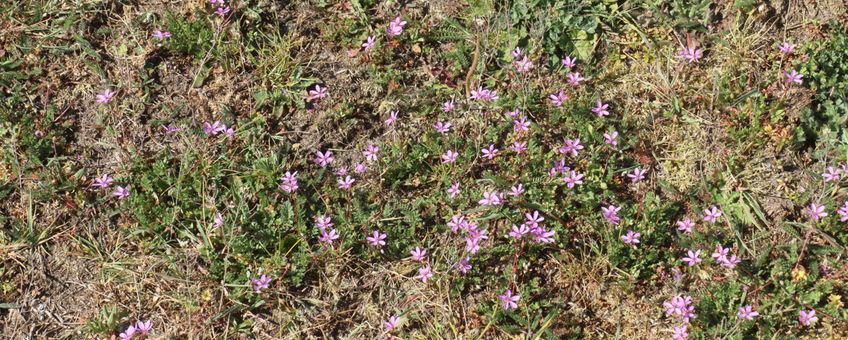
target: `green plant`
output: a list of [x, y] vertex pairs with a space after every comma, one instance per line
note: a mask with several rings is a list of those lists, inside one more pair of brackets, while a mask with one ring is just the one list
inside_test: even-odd
[[179, 54], [191, 56], [199, 60], [204, 58], [212, 46], [215, 34], [215, 30], [210, 21], [202, 17], [196, 17], [192, 19], [172, 13], [168, 13], [166, 19], [168, 30], [172, 33], [168, 46], [169, 49]]
[[815, 143], [820, 135], [829, 131], [835, 134], [837, 138], [844, 133], [846, 121], [848, 121], [848, 81], [848, 32], [842, 27], [834, 28], [833, 33], [829, 39], [814, 44], [809, 48], [811, 55], [810, 60], [800, 66], [800, 72], [805, 75], [804, 80], [815, 93], [813, 104], [808, 108], [804, 109], [796, 136], [798, 142], [804, 145], [811, 145]]
[[560, 56], [567, 54], [574, 54], [582, 60], [590, 60], [592, 55], [595, 44], [601, 35], [600, 26], [604, 17], [610, 18], [609, 9], [604, 1], [596, 0], [566, 1], [560, 0], [532, 0], [530, 1], [510, 1], [507, 5], [510, 17], [516, 27], [522, 27], [529, 31], [536, 25], [543, 32], [542, 47], [547, 54]]
[[108, 305], [103, 307], [102, 307], [96, 317], [87, 323], [87, 327], [91, 332], [101, 334], [108, 334], [116, 332], [121, 318], [127, 314], [120, 310], [118, 306], [114, 305]]

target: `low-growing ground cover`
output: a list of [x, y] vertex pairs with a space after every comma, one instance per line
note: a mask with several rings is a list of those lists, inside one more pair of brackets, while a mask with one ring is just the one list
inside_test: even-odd
[[843, 2], [651, 0], [409, 1], [60, 1], [11, 0], [0, 5], [0, 135], [3, 139], [0, 177], [0, 332], [13, 338], [545, 338], [848, 338], [845, 303], [848, 273], [848, 137], [845, 133], [848, 39]]

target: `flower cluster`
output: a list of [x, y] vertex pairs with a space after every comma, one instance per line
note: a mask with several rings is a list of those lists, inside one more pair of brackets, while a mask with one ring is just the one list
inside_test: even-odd
[[229, 137], [233, 137], [235, 133], [235, 130], [219, 121], [215, 121], [211, 123], [207, 121], [203, 125], [203, 131], [206, 135], [210, 136], [214, 136], [222, 133]]
[[480, 87], [476, 90], [471, 90], [471, 99], [483, 102], [493, 102], [499, 98], [496, 91], [491, 90], [483, 88], [484, 87]]
[[121, 340], [125, 340], [141, 338], [146, 338], [149, 333], [152, 329], [152, 323], [150, 320], [144, 321], [140, 320], [133, 324], [132, 324], [125, 329], [124, 332], [120, 333], [119, 336]]
[[215, 14], [222, 17], [228, 14], [231, 10], [230, 6], [227, 6], [225, 0], [209, 0], [209, 3], [214, 7], [216, 7]]
[[333, 242], [340, 237], [337, 230], [333, 228], [333, 224], [330, 217], [325, 215], [315, 216], [315, 222], [316, 228], [320, 231], [319, 241], [331, 247], [333, 246]]
[[288, 193], [292, 193], [296, 192], [299, 187], [297, 177], [297, 171], [293, 172], [287, 171], [280, 180], [281, 180], [281, 184], [279, 186], [280, 189]]
[[527, 73], [534, 67], [533, 63], [528, 56], [524, 55], [520, 48], [516, 47], [516, 48], [511, 54], [513, 58], [513, 64], [515, 68], [518, 73]]
[[541, 243], [545, 244], [554, 242], [553, 236], [555, 235], [555, 231], [545, 229], [540, 224], [546, 219], [540, 215], [538, 211], [534, 211], [533, 213], [524, 213], [525, 221], [519, 226], [513, 225], [511, 230], [508, 234], [509, 237], [518, 240], [522, 239], [526, 235], [530, 235], [536, 243]]
[[692, 306], [693, 301], [691, 296], [676, 295], [662, 304], [666, 311], [666, 315], [681, 319], [685, 323], [689, 323], [691, 319], [696, 318], [695, 309], [693, 305]]
[[729, 254], [729, 248], [722, 248], [721, 244], [717, 244], [715, 252], [711, 256], [715, 261], [717, 263], [724, 267], [731, 269], [735, 268], [741, 261], [735, 254]]
[[395, 37], [400, 35], [404, 30], [404, 26], [408, 23], [402, 20], [400, 16], [397, 16], [394, 20], [390, 22], [389, 26], [386, 30], [387, 35], [390, 37]]

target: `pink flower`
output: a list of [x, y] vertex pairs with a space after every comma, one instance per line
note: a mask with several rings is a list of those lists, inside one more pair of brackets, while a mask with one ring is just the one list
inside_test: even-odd
[[563, 91], [565, 90], [560, 90], [558, 93], [552, 94], [548, 97], [551, 103], [554, 107], [561, 107], [564, 103], [564, 102], [568, 100], [568, 95]]
[[565, 166], [565, 161], [566, 160], [562, 159], [559, 161], [554, 161], [553, 168], [550, 169], [549, 174], [552, 178], [558, 174], [565, 174], [569, 171], [571, 170], [570, 167]]
[[391, 332], [395, 330], [398, 326], [398, 324], [400, 320], [398, 316], [391, 316], [383, 323], [385, 331], [386, 333]]
[[493, 144], [489, 144], [491, 145], [486, 149], [482, 150], [483, 157], [489, 160], [492, 160], [497, 154], [499, 150], [495, 148]]
[[118, 185], [112, 195], [120, 200], [126, 199], [130, 194], [129, 190], [125, 187], [119, 186]]
[[337, 180], [339, 189], [343, 189], [350, 190], [355, 180], [349, 176], [345, 176], [345, 178], [340, 178]]
[[420, 280], [424, 283], [427, 283], [428, 280], [433, 277], [433, 274], [429, 265], [428, 266], [420, 268], [418, 271], [418, 275], [415, 276], [415, 278]]
[[642, 168], [635, 168], [632, 173], [628, 173], [626, 176], [631, 179], [631, 183], [637, 183], [643, 180], [645, 176], [646, 171], [641, 169]]
[[331, 246], [335, 240], [339, 238], [339, 235], [336, 229], [330, 229], [329, 232], [325, 230], [324, 230], [319, 238], [319, 241], [327, 244]]
[[446, 101], [442, 104], [441, 110], [446, 113], [450, 112], [454, 109], [455, 105], [453, 99]]
[[208, 122], [204, 122], [203, 128], [203, 132], [207, 135], [210, 136], [217, 135], [223, 132], [227, 129], [226, 125], [220, 122], [221, 121], [216, 121], [213, 123]]
[[478, 203], [482, 206], [496, 206], [502, 204], [501, 199], [497, 192], [484, 192], [483, 195], [483, 199], [481, 199]]
[[367, 53], [368, 52], [374, 47], [375, 43], [375, 37], [373, 36], [368, 36], [366, 42], [362, 43], [361, 47], [363, 48], [363, 51]]
[[517, 309], [518, 306], [517, 303], [520, 299], [520, 295], [513, 295], [510, 289], [506, 289], [503, 295], [499, 295], [498, 297], [501, 302], [504, 310]]
[[387, 235], [376, 230], [374, 230], [372, 236], [368, 237], [366, 237], [366, 239], [371, 246], [379, 247], [384, 245], [386, 244], [385, 240], [387, 236]]
[[389, 118], [386, 120], [385, 121], [386, 126], [391, 126], [397, 121], [398, 117], [398, 112], [396, 111], [391, 111], [389, 114]]
[[228, 137], [233, 137], [235, 133], [235, 131], [233, 128], [224, 126], [224, 130], [222, 132]]
[[607, 110], [609, 106], [608, 104], [604, 104], [601, 100], [598, 100], [595, 107], [590, 110], [598, 116], [598, 117], [602, 117], [607, 116], [611, 113]]
[[124, 332], [120, 333], [119, 336], [122, 340], [127, 340], [132, 339], [136, 332], [136, 329], [134, 325], [131, 325], [127, 327]]
[[328, 228], [333, 226], [333, 222], [332, 224], [331, 219], [329, 216], [325, 216], [321, 215], [323, 216], [316, 216], [315, 219], [316, 226], [322, 233]]
[[735, 255], [731, 255], [728, 257], [729, 253], [729, 249], [725, 248], [718, 244], [715, 252], [711, 255], [717, 263], [726, 268], [732, 269], [736, 267], [742, 261]]
[[297, 172], [292, 173], [287, 171], [281, 179], [281, 183], [279, 188], [287, 193], [291, 193], [295, 192], [299, 188], [298, 181], [296, 177], [297, 176]]
[[617, 139], [618, 133], [617, 131], [613, 131], [610, 133], [605, 133], [603, 136], [605, 140], [605, 144], [613, 146], [617, 146]]
[[700, 256], [701, 251], [699, 250], [691, 251], [693, 250], [687, 250], [687, 256], [683, 258], [682, 257], [682, 261], [687, 263], [690, 267], [694, 266], [702, 262], [702, 260]]
[[747, 306], [739, 307], [738, 310], [737, 317], [740, 319], [751, 320], [755, 319], [754, 318], [759, 316], [758, 312], [754, 311], [752, 306], [750, 305], [745, 305]]
[[114, 92], [107, 88], [102, 92], [101, 93], [96, 95], [96, 103], [101, 104], [105, 104], [110, 103], [113, 99], [115, 92]]
[[786, 83], [791, 85], [792, 84], [803, 84], [803, 80], [801, 79], [805, 76], [804, 75], [799, 73], [795, 70], [794, 69], [790, 71], [792, 72], [784, 72], [784, 76], [786, 77]]
[[677, 221], [676, 224], [678, 228], [677, 229], [685, 233], [691, 233], [694, 226], [694, 224], [689, 218], [685, 218], [687, 219]]
[[533, 64], [531, 60], [526, 56], [525, 56], [520, 60], [518, 60], [514, 62], [516, 69], [517, 72], [522, 73], [526, 73], [530, 71], [533, 67]]
[[518, 154], [522, 154], [523, 152], [527, 150], [527, 142], [517, 141], [512, 144], [511, 149]]
[[368, 170], [368, 166], [362, 163], [358, 163], [355, 165], [354, 172], [356, 172], [358, 174], [362, 174], [367, 172]]
[[149, 320], [145, 321], [138, 320], [135, 324], [135, 326], [136, 332], [146, 336], [152, 329], [152, 321]]
[[681, 271], [678, 268], [674, 267], [672, 269], [672, 276], [673, 280], [676, 284], [680, 284], [681, 283], [683, 279], [683, 275]]
[[460, 192], [460, 185], [458, 182], [454, 182], [451, 187], [449, 187], [447, 191], [451, 199], [455, 198]]
[[576, 63], [577, 59], [569, 56], [567, 56], [561, 60], [561, 64], [566, 68], [570, 70], [576, 65]]
[[687, 331], [688, 326], [684, 324], [684, 325], [673, 327], [672, 334], [672, 340], [684, 340], [688, 339], [689, 335]]
[[553, 237], [556, 231], [548, 231], [541, 227], [533, 228], [530, 232], [534, 239], [538, 243], [543, 243], [545, 244], [554, 242]]
[[570, 73], [567, 75], [568, 81], [569, 84], [574, 87], [577, 87], [581, 84], [579, 83], [585, 80], [585, 78], [581, 76], [579, 72], [573, 72], [575, 73]]
[[480, 243], [479, 245], [480, 240], [476, 239], [468, 238], [466, 238], [466, 244], [465, 251], [471, 254], [474, 254], [478, 252], [480, 248]]
[[215, 228], [219, 228], [223, 226], [225, 222], [223, 215], [219, 212], [217, 212], [214, 217], [213, 220], [213, 227]]
[[534, 229], [538, 227], [540, 223], [541, 223], [545, 220], [544, 217], [542, 217], [538, 211], [534, 211], [531, 215], [531, 213], [525, 213], [525, 223], [529, 228]]
[[815, 315], [816, 314], [815, 310], [811, 310], [807, 311], [806, 310], [803, 310], [799, 311], [799, 317], [798, 319], [801, 324], [805, 326], [809, 326], [819, 320]]
[[267, 276], [263, 274], [258, 278], [251, 279], [251, 282], [253, 286], [254, 292], [258, 293], [262, 290], [268, 288], [269, 285], [271, 281], [271, 279], [267, 277]]
[[779, 48], [780, 52], [787, 55], [791, 54], [795, 50], [796, 46], [795, 44], [791, 44], [787, 42], [783, 42], [780, 46]]
[[621, 236], [622, 241], [626, 244], [630, 245], [634, 245], [634, 246], [640, 243], [639, 238], [641, 235], [640, 233], [632, 231], [633, 230], [628, 230], [626, 234], [626, 235]]
[[523, 224], [519, 225], [521, 226], [512, 225], [511, 231], [510, 231], [508, 235], [513, 238], [517, 240], [522, 238], [522, 237], [530, 232], [530, 229], [527, 225]]
[[511, 187], [509, 195], [518, 198], [516, 197], [520, 197], [524, 192], [525, 191], [523, 185], [519, 183], [515, 186]]
[[580, 150], [581, 150], [585, 147], [581, 145], [580, 138], [572, 140], [573, 139], [566, 139], [564, 144], [558, 151], [562, 155], [569, 154], [572, 156], [577, 156]]
[[684, 47], [678, 52], [677, 57], [679, 59], [685, 61], [689, 63], [694, 63], [698, 61], [702, 58], [702, 50], [700, 49]]
[[438, 133], [445, 134], [450, 131], [451, 123], [448, 122], [446, 123], [441, 122], [437, 122], [434, 126]]
[[324, 153], [320, 152], [322, 151], [317, 151], [316, 154], [315, 163], [319, 165], [320, 167], [325, 168], [330, 164], [332, 163], [334, 159], [332, 151], [329, 151], [329, 150]]
[[215, 14], [216, 14], [223, 17], [231, 11], [231, 8], [228, 6], [224, 7], [220, 7], [216, 9]]
[[451, 228], [452, 232], [456, 233], [460, 228], [466, 228], [464, 227], [468, 225], [468, 223], [463, 215], [454, 215], [456, 216], [452, 216], [451, 220], [447, 223], [447, 226]]
[[427, 251], [418, 247], [415, 248], [415, 249], [410, 252], [412, 260], [418, 262], [422, 262], [426, 259]]
[[735, 268], [741, 261], [735, 254], [728, 257], [723, 261], [720, 263], [723, 267], [731, 269]]
[[458, 271], [459, 271], [464, 274], [468, 272], [472, 267], [470, 263], [470, 257], [465, 257], [458, 262], [456, 266]]
[[725, 248], [722, 247], [721, 244], [717, 244], [716, 251], [711, 255], [712, 259], [713, 257], [717, 263], [720, 263], [726, 260], [727, 254], [728, 256], [729, 249]]
[[163, 125], [163, 128], [167, 134], [172, 134], [181, 131], [182, 129], [178, 127], [170, 125]]
[[110, 186], [113, 181], [113, 178], [107, 174], [104, 174], [99, 177], [96, 177], [93, 181], [91, 185], [97, 187], [101, 188], [106, 188]]
[[166, 39], [171, 37], [171, 33], [167, 31], [163, 31], [157, 30], [153, 32], [153, 36], [155, 39], [162, 40]]
[[327, 89], [326, 87], [322, 87], [320, 84], [316, 84], [314, 89], [308, 91], [308, 94], [307, 101], [311, 102], [324, 99], [328, 94]]
[[522, 56], [522, 49], [521, 51], [520, 47], [517, 47], [512, 51], [511, 52], [511, 56], [515, 59], [516, 59]]
[[836, 169], [833, 167], [826, 167], [826, 172], [821, 174], [823, 178], [825, 183], [833, 181], [837, 181], [839, 180], [841, 175], [841, 171], [840, 169]]
[[844, 222], [848, 221], [848, 202], [845, 202], [842, 207], [839, 208], [837, 212], [840, 216], [840, 222]]
[[514, 130], [515, 132], [528, 131], [531, 124], [525, 117], [521, 117], [520, 119], [516, 120], [513, 121], [514, 125]]
[[390, 22], [389, 26], [386, 30], [388, 36], [391, 37], [399, 36], [404, 30], [404, 26], [408, 23], [406, 21], [402, 21], [401, 17], [397, 16], [392, 22]]
[[601, 208], [603, 216], [607, 222], [611, 224], [616, 226], [620, 223], [621, 219], [617, 214], [621, 208], [613, 205], [609, 205], [609, 206]]
[[706, 209], [704, 211], [704, 221], [712, 223], [716, 223], [718, 217], [722, 216], [722, 212], [715, 206], [710, 207], [712, 208]]
[[[475, 253], [479, 247], [479, 242], [488, 239], [487, 231], [482, 229], [478, 229], [477, 225], [473, 223], [469, 223], [465, 229], [468, 233], [468, 236], [466, 237], [467, 245], [466, 249], [471, 253]], [[475, 250], [471, 250], [472, 247]]]
[[828, 215], [825, 211], [825, 207], [821, 205], [817, 205], [816, 203], [811, 203], [806, 210], [807, 213], [814, 222], [815, 222]]
[[378, 157], [377, 155], [379, 151], [379, 147], [375, 145], [371, 144], [363, 151], [363, 155], [364, 155], [367, 161], [372, 162], [377, 161]]
[[457, 159], [458, 153], [455, 152], [451, 150], [447, 150], [441, 157], [443, 163], [446, 164], [454, 163]]
[[563, 178], [563, 180], [566, 184], [569, 189], [573, 188], [577, 185], [579, 185], [583, 184], [582, 177], [583, 179], [584, 175], [575, 171], [570, 171], [570, 174]]
[[520, 114], [520, 110], [518, 108], [514, 109], [514, 110], [507, 113], [510, 117], [514, 118], [519, 116]]
[[666, 316], [673, 316], [682, 318], [684, 322], [688, 323], [691, 319], [695, 318], [693, 302], [691, 296], [685, 296], [677, 295], [663, 303], [663, 306], [666, 310]]
[[486, 102], [491, 102], [497, 100], [498, 98], [496, 91], [489, 90], [479, 86], [478, 90], [471, 90], [471, 99]]
[[336, 169], [335, 168], [334, 174], [341, 177], [342, 176], [344, 176], [348, 174], [348, 167], [344, 166], [343, 166]]

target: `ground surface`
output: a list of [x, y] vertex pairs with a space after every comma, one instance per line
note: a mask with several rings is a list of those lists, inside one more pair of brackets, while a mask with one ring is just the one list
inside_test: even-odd
[[[847, 338], [848, 247], [848, 134], [848, 35], [843, 1], [676, 0], [384, 1], [95, 1], [13, 0], [0, 3], [0, 317], [0, 333], [10, 338], [386, 338], [635, 338]], [[127, 329], [145, 319], [153, 324], [148, 334]], [[315, 153], [333, 152], [333, 162], [321, 167]], [[397, 36], [390, 34], [396, 17], [406, 22]], [[609, 105], [605, 117], [592, 110], [599, 101]], [[296, 172], [297, 190], [281, 177]], [[315, 218], [328, 216], [334, 225], [322, 228]], [[415, 247], [428, 251], [422, 260], [410, 256]], [[689, 232], [677, 226], [686, 218], [695, 223]], [[786, 77], [793, 69], [804, 76], [795, 83]], [[375, 233], [386, 236], [383, 245], [367, 239]], [[348, 176], [355, 181], [349, 190], [338, 184]], [[719, 245], [729, 250], [725, 256], [711, 256]], [[689, 266], [690, 249], [703, 261]], [[479, 98], [487, 90], [496, 91], [498, 99]], [[457, 154], [455, 163], [444, 162], [448, 150]], [[705, 209], [722, 211], [713, 223]], [[693, 301], [681, 309], [672, 308], [686, 297]], [[577, 58], [573, 68], [561, 63], [565, 57]], [[582, 149], [561, 149], [578, 139]], [[104, 174], [114, 182], [97, 187]], [[798, 45], [791, 52], [779, 47], [784, 43]], [[758, 316], [739, 312], [748, 305]], [[226, 129], [205, 128], [218, 121]], [[567, 185], [580, 174], [583, 183]], [[460, 215], [467, 223], [450, 223]], [[265, 274], [267, 286], [255, 282]]]

